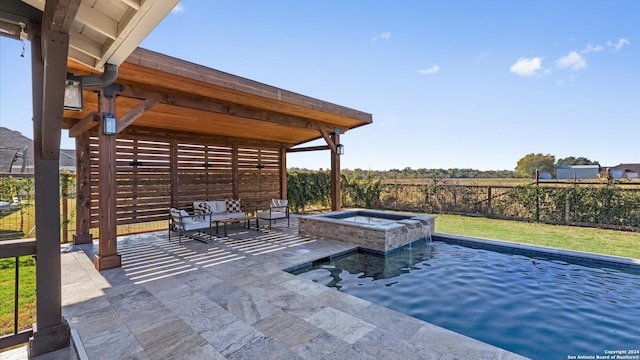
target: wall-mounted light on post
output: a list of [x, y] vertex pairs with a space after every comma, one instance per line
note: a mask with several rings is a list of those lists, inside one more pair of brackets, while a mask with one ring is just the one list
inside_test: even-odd
[[82, 82], [82, 78], [78, 76], [74, 76], [71, 74], [67, 74], [67, 78], [65, 82], [64, 101], [64, 110], [78, 111], [82, 111], [83, 109]]
[[115, 135], [117, 132], [117, 120], [115, 114], [111, 113], [103, 113], [103, 122], [104, 124], [103, 131], [105, 135]]
[[337, 155], [344, 155], [344, 145], [340, 144], [337, 144], [336, 147], [336, 151]]

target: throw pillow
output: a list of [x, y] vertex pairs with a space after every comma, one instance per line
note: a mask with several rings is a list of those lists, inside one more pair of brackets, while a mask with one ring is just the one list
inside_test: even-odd
[[199, 202], [198, 205], [199, 210], [204, 214], [211, 214], [212, 212], [212, 210], [208, 203], [203, 201], [204, 202]]
[[234, 212], [240, 212], [241, 210], [241, 203], [240, 199], [227, 199], [226, 202], [227, 212], [231, 213]]

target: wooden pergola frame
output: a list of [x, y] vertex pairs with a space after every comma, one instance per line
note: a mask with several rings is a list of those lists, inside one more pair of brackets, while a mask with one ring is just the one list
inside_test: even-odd
[[[340, 155], [336, 154], [341, 133], [372, 122], [371, 115], [260, 83], [147, 50], [139, 48], [120, 66], [116, 82], [106, 87], [84, 91], [85, 106], [82, 112], [65, 111], [63, 125], [76, 140], [78, 186], [76, 235], [73, 241], [78, 244], [93, 241], [89, 229], [96, 224], [99, 229], [99, 251], [94, 260], [97, 269], [102, 270], [120, 266], [120, 257], [117, 251], [116, 230], [118, 224], [132, 219], [125, 219], [117, 213], [118, 204], [126, 200], [118, 197], [118, 177], [127, 161], [137, 163], [135, 159], [123, 158], [117, 146], [118, 139], [132, 139], [141, 134], [146, 134], [166, 143], [170, 200], [165, 198], [162, 208], [165, 212], [170, 207], [184, 206], [197, 198], [181, 197], [178, 193], [180, 171], [178, 150], [185, 141], [192, 146], [228, 146], [228, 158], [224, 166], [230, 167], [227, 197], [239, 197], [252, 200], [252, 205], [264, 205], [273, 197], [286, 198], [286, 155], [288, 151], [313, 150], [329, 150], [331, 154], [331, 197], [333, 210], [340, 210]], [[266, 149], [277, 152], [276, 166], [278, 179], [272, 191], [262, 191], [262, 196], [253, 192], [243, 192], [237, 178], [243, 174], [238, 159], [243, 150]], [[117, 130], [115, 135], [108, 135], [102, 130], [106, 113], [117, 114]], [[89, 76], [95, 71], [74, 61], [69, 61], [67, 69], [76, 76]], [[316, 139], [325, 139], [327, 146], [306, 148], [297, 146]], [[89, 137], [97, 141], [98, 157], [92, 163]], [[98, 209], [97, 219], [90, 214]], [[90, 184], [95, 184], [92, 197]]]

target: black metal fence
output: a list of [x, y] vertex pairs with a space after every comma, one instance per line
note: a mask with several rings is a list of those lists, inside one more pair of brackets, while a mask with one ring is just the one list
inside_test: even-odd
[[527, 185], [511, 186], [460, 185], [437, 183], [431, 184], [382, 184], [378, 206], [383, 209], [419, 212], [459, 214], [541, 222], [553, 224], [561, 224], [587, 226], [636, 231], [640, 231], [640, 188], [624, 187], [626, 185], [596, 184], [583, 184], [536, 183]]
[[[25, 291], [30, 291], [35, 292], [35, 289], [25, 290], [20, 290], [26, 288], [21, 285], [21, 269], [34, 271], [33, 260], [32, 256], [36, 254], [36, 246], [35, 239], [22, 239], [18, 240], [12, 240], [0, 241], [0, 271], [4, 274], [12, 274], [9, 279], [4, 279], [0, 285], [3, 288], [13, 286], [13, 290], [6, 291], [2, 289], [1, 294], [13, 293], [12, 305], [13, 311], [5, 312], [2, 313], [2, 328], [5, 328], [5, 322], [9, 322], [13, 324], [7, 327], [12, 330], [7, 333], [0, 333], [0, 351], [7, 348], [26, 342], [33, 335], [33, 329], [31, 325], [34, 321], [33, 314], [28, 313], [24, 306], [20, 306], [20, 302], [21, 298], [28, 297]], [[34, 279], [33, 274], [23, 274], [22, 279]], [[19, 320], [26, 316], [26, 320], [22, 321]], [[13, 319], [8, 315], [12, 314]]]

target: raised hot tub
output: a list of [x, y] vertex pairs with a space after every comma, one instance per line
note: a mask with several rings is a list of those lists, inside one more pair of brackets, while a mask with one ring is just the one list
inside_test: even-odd
[[361, 209], [351, 209], [340, 211], [300, 217], [298, 221], [300, 235], [309, 235], [348, 242], [369, 250], [385, 253], [424, 238], [429, 238], [434, 231], [435, 221], [435, 216], [418, 215], [409, 213]]

